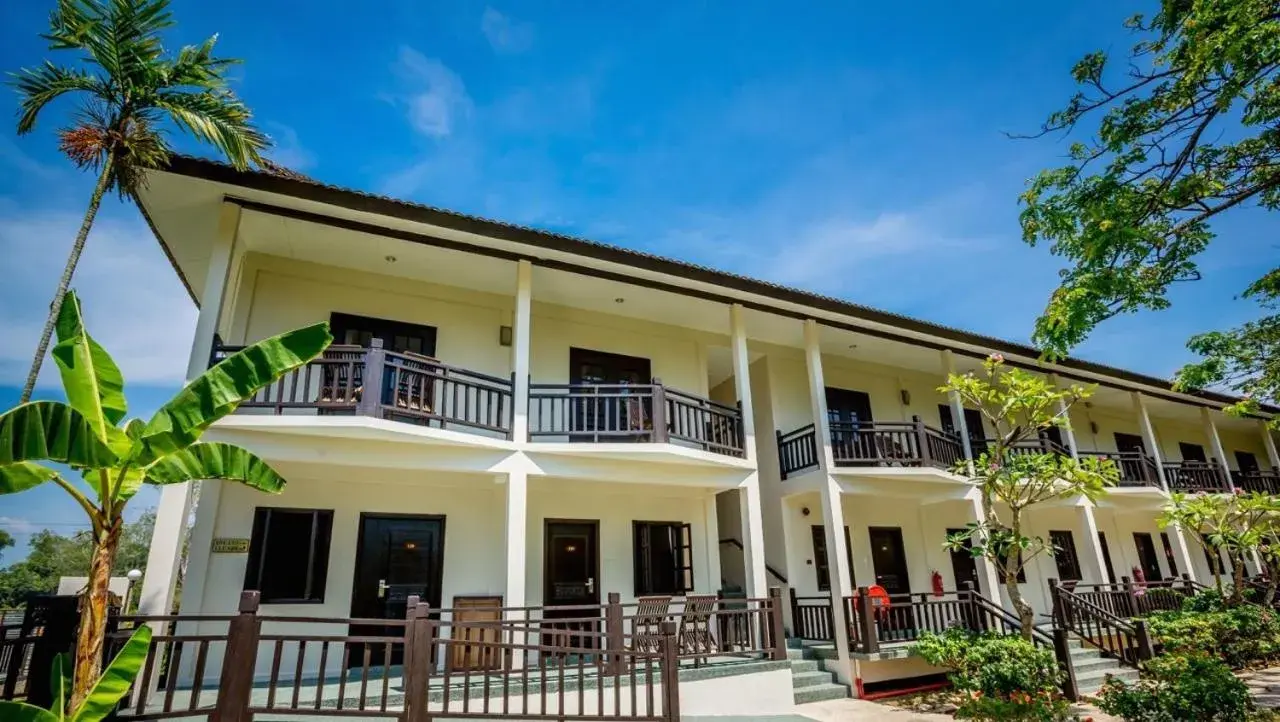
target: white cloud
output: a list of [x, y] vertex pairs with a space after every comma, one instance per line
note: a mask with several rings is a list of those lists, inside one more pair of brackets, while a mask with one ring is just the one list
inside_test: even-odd
[[427, 57], [410, 47], [401, 46], [394, 69], [404, 85], [404, 91], [397, 96], [396, 102], [405, 107], [409, 121], [416, 131], [425, 136], [436, 139], [445, 138], [455, 132], [459, 122], [469, 117], [472, 111], [472, 102], [460, 77], [437, 59]]
[[[147, 226], [131, 208], [123, 219], [108, 206], [95, 223], [71, 285], [82, 298], [87, 324], [94, 337], [113, 355], [129, 384], [159, 385], [180, 383], [184, 377], [197, 311]], [[10, 270], [0, 290], [0, 385], [20, 385], [24, 380], [59, 276], [81, 220], [80, 211], [67, 208], [27, 209], [0, 197], [0, 253]], [[58, 382], [56, 366], [46, 358], [39, 381], [40, 386], [55, 386]]]
[[315, 165], [316, 161], [315, 155], [301, 144], [298, 134], [295, 129], [285, 124], [274, 122], [267, 122], [265, 126], [272, 138], [273, 146], [268, 155], [275, 163], [294, 171], [304, 171]]
[[481, 29], [492, 48], [497, 52], [514, 54], [526, 51], [532, 46], [534, 33], [531, 23], [518, 22], [492, 7], [486, 7], [481, 19]]
[[23, 535], [32, 534], [39, 530], [35, 524], [25, 518], [4, 516], [0, 516], [0, 528], [14, 535]]

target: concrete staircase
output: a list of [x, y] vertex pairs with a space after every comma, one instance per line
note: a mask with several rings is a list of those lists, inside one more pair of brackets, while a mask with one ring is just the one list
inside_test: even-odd
[[794, 700], [796, 704], [846, 698], [851, 696], [848, 686], [838, 683], [833, 673], [825, 670], [818, 650], [810, 646], [801, 644], [795, 640], [788, 640], [788, 657], [791, 666]]
[[1080, 639], [1076, 638], [1069, 641], [1069, 648], [1076, 677], [1078, 693], [1083, 696], [1095, 696], [1109, 675], [1130, 683], [1139, 680], [1139, 671], [1131, 667], [1123, 666], [1113, 658], [1104, 656], [1094, 647], [1084, 645]]

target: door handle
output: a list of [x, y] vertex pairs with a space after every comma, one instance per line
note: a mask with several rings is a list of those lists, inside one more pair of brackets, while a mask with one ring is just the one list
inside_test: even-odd
[[380, 599], [385, 597], [388, 586], [385, 579], [379, 579], [378, 582], [377, 593], [377, 597]]
[[594, 594], [594, 578], [589, 578], [586, 582], [586, 587], [589, 594]]

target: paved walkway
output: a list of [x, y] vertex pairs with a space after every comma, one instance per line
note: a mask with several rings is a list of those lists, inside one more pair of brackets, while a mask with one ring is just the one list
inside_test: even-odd
[[[949, 721], [954, 722], [955, 718], [947, 714], [919, 713], [869, 701], [850, 699], [842, 699], [798, 705], [794, 709], [796, 714], [820, 722], [872, 722], [876, 720], [888, 720], [892, 722], [936, 722]], [[1082, 719], [1091, 717], [1095, 722], [1121, 722], [1119, 718], [1106, 715], [1091, 706], [1081, 705], [1074, 708]], [[1280, 670], [1276, 670], [1276, 681], [1280, 685]]]
[[1280, 666], [1266, 669], [1245, 672], [1238, 675], [1249, 687], [1255, 702], [1260, 708], [1273, 709], [1280, 709]]

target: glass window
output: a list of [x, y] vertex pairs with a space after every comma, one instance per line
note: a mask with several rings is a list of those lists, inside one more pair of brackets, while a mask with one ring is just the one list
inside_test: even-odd
[[260, 591], [262, 603], [322, 603], [324, 599], [333, 512], [329, 510], [311, 510], [260, 507], [256, 509], [244, 584], [244, 589]]
[[676, 522], [634, 522], [634, 582], [636, 595], [666, 594], [677, 595], [692, 591], [694, 587], [692, 566], [693, 560], [690, 524]]

